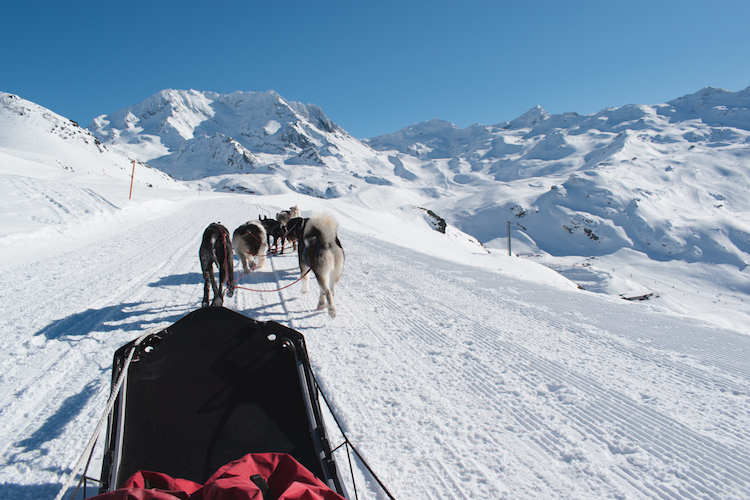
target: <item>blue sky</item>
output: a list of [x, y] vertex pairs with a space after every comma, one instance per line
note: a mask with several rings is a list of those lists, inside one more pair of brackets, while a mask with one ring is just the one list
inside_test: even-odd
[[275, 90], [286, 99], [319, 105], [330, 118], [357, 138], [369, 138], [437, 117], [463, 128], [475, 123], [489, 125], [516, 118], [537, 104], [553, 114], [574, 111], [583, 114], [632, 103], [656, 104], [711, 86], [737, 91], [750, 87], [750, 5], [749, 1], [606, 1], [439, 1], [380, 0], [234, 1], [217, 0], [45, 1], [5, 2], [0, 17], [0, 89], [24, 97], [86, 126], [95, 116], [115, 112], [166, 88], [206, 90], [220, 93]]

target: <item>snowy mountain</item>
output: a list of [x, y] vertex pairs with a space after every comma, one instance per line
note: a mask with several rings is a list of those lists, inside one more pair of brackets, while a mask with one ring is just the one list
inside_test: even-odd
[[[227, 95], [191, 90], [164, 90], [142, 102], [109, 115], [103, 115], [94, 119], [88, 129], [112, 149], [131, 155], [182, 180], [210, 179], [205, 182], [211, 187], [260, 194], [292, 191], [330, 198], [342, 196], [369, 183], [386, 183], [382, 176], [390, 172], [390, 164], [382, 159], [365, 144], [351, 136], [329, 119], [318, 106], [288, 101], [274, 92], [236, 92]], [[255, 174], [232, 179], [228, 184], [225, 176], [233, 174]], [[273, 181], [280, 177], [286, 179], [280, 187]]]
[[[34, 103], [12, 94], [0, 92], [0, 170], [1, 174], [0, 222], [8, 234], [32, 233], [38, 230], [59, 231], [74, 223], [87, 224], [91, 217], [109, 216], [119, 210], [113, 204], [91, 188], [91, 182], [116, 183], [125, 196], [129, 196], [131, 189], [136, 193], [157, 188], [187, 191], [186, 187], [163, 172], [137, 161], [133, 164], [134, 159], [110, 150], [91, 134], [76, 123]], [[134, 176], [131, 188], [131, 177], [134, 171]]]
[[367, 141], [374, 149], [386, 152], [413, 171], [432, 171], [435, 185], [444, 185], [447, 191], [429, 207], [484, 243], [506, 235], [505, 220], [523, 226], [524, 236], [534, 252], [540, 250], [556, 255], [609, 255], [621, 249], [633, 249], [657, 261], [674, 260], [727, 264], [744, 270], [750, 259], [750, 88], [740, 92], [708, 88], [660, 105], [630, 105], [585, 116], [569, 113], [552, 116], [538, 106], [517, 119], [492, 126], [475, 125], [462, 130], [440, 119], [415, 125], [398, 132]]

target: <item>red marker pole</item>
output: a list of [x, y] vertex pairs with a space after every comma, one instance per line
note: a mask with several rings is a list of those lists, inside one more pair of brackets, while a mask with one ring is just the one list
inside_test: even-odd
[[132, 192], [133, 184], [135, 169], [135, 160], [133, 160], [133, 169], [131, 177], [131, 181], [130, 190], [129, 199], [132, 199]]

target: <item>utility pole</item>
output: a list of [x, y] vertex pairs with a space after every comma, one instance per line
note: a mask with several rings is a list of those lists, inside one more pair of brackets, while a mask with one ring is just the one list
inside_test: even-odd
[[511, 222], [507, 220], [507, 225], [508, 245], [508, 255], [512, 257], [511, 246]]

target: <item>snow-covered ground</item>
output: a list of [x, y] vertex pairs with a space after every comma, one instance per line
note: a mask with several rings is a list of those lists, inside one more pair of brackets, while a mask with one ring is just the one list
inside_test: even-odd
[[[293, 193], [269, 196], [206, 193], [169, 185], [151, 187], [137, 183], [129, 201], [129, 179], [105, 173], [76, 173], [51, 167], [49, 158], [23, 158], [5, 147], [0, 178], [0, 424], [0, 499], [51, 499], [83, 449], [104, 408], [109, 390], [113, 351], [148, 330], [169, 325], [201, 305], [202, 284], [197, 253], [202, 232], [210, 222], [219, 221], [232, 230], [245, 221], [298, 204], [305, 216], [326, 211], [338, 219], [347, 261], [336, 299], [339, 313], [335, 320], [316, 310], [317, 288], [303, 296], [299, 284], [274, 293], [239, 291], [224, 305], [250, 317], [281, 322], [305, 334], [314, 371], [351, 439], [396, 498], [472, 499], [743, 498], [750, 497], [750, 348], [743, 295], [726, 297], [719, 306], [738, 321], [736, 329], [719, 325], [696, 309], [689, 315], [659, 307], [656, 301], [624, 301], [617, 296], [587, 291], [537, 261], [549, 257], [509, 257], [501, 241], [488, 252], [453, 227], [445, 235], [433, 230], [421, 209], [413, 209], [396, 189], [374, 186], [357, 197], [326, 200]], [[250, 288], [275, 289], [299, 277], [295, 254], [272, 257], [268, 266], [241, 279]], [[606, 265], [649, 274], [649, 267], [635, 253], [619, 252]], [[555, 261], [567, 272], [581, 271], [580, 280], [603, 286], [584, 258]], [[683, 270], [663, 264], [658, 273], [677, 282]], [[360, 498], [376, 498], [375, 492], [359, 485]]]

